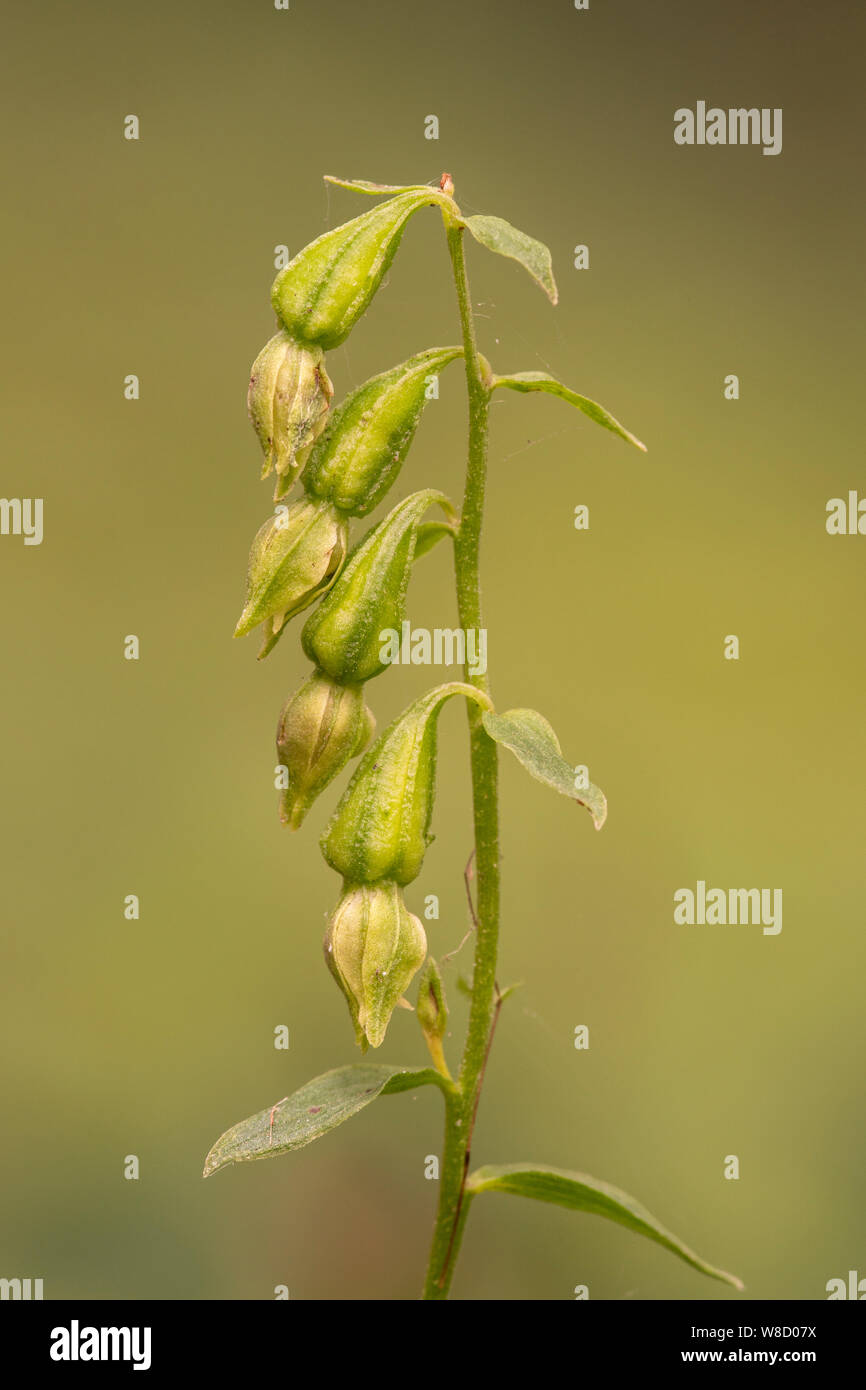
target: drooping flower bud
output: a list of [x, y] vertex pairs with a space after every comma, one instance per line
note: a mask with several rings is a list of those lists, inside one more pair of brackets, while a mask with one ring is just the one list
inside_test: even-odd
[[371, 301], [396, 252], [408, 218], [421, 207], [446, 201], [438, 190], [421, 188], [376, 205], [372, 210], [329, 231], [302, 249], [275, 279], [271, 296], [276, 315], [291, 335], [297, 339], [330, 350], [342, 343]]
[[248, 411], [265, 456], [262, 477], [267, 477], [274, 468], [277, 474], [275, 500], [285, 495], [300, 472], [316, 439], [324, 427], [334, 389], [325, 369], [323, 352], [318, 346], [306, 347], [293, 340], [284, 330], [269, 339], [252, 366], [248, 395]]
[[264, 656], [270, 651], [290, 618], [305, 608], [330, 587], [344, 562], [347, 546], [348, 523], [332, 506], [306, 498], [287, 506], [283, 506], [262, 525], [254, 540], [249, 559], [246, 602], [234, 634], [241, 637], [260, 624], [264, 624], [264, 643], [259, 655]]
[[381, 673], [388, 663], [381, 659], [383, 631], [399, 631], [405, 615], [405, 597], [415, 552], [420, 518], [433, 503], [439, 502], [452, 520], [454, 515], [445, 495], [430, 489], [406, 497], [352, 552], [331, 591], [306, 621], [301, 638], [306, 655], [336, 680], [362, 683]]
[[317, 669], [288, 700], [281, 713], [277, 730], [277, 751], [279, 763], [286, 768], [288, 784], [281, 794], [280, 819], [293, 830], [299, 827], [313, 802], [352, 757], [357, 756], [369, 742], [375, 728], [375, 719], [365, 704], [360, 686], [339, 684]]
[[455, 682], [440, 686], [414, 701], [376, 740], [358, 766], [320, 843], [328, 864], [352, 883], [371, 884], [386, 878], [405, 886], [418, 875], [431, 837], [429, 833], [435, 788], [436, 726], [441, 707], [451, 696], [461, 694], [490, 709], [491, 701], [473, 686]]
[[314, 446], [303, 474], [303, 485], [310, 494], [330, 501], [342, 511], [355, 516], [366, 515], [377, 505], [395, 479], [408, 452], [426, 402], [429, 379], [464, 351], [460, 346], [427, 350], [362, 384], [335, 409], [322, 436]]
[[427, 948], [426, 937], [420, 920], [406, 909], [399, 887], [391, 881], [372, 885], [344, 886], [344, 893], [329, 922], [324, 944], [327, 965], [346, 998], [359, 1044], [364, 1051], [369, 1046], [378, 1047], [384, 1039], [390, 1017], [425, 957]]

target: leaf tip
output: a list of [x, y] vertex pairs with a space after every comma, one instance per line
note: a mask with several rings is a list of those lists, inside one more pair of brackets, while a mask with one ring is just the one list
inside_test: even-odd
[[202, 1175], [204, 1179], [208, 1178], [222, 1166], [220, 1159], [215, 1154], [216, 1145], [209, 1152], [205, 1160]]
[[589, 807], [595, 830], [600, 831], [606, 823], [608, 812], [608, 804], [606, 796], [599, 789], [599, 799], [596, 809]]

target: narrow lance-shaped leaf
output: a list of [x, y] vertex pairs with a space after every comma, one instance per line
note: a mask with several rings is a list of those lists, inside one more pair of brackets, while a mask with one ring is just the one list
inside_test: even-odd
[[304, 1147], [349, 1119], [378, 1097], [429, 1084], [441, 1085], [441, 1079], [432, 1068], [414, 1069], [371, 1063], [359, 1063], [330, 1071], [305, 1084], [298, 1091], [227, 1130], [212, 1147], [206, 1158], [203, 1175], [207, 1177], [230, 1164], [275, 1156]]
[[519, 1164], [487, 1165], [473, 1172], [467, 1180], [466, 1191], [471, 1198], [486, 1191], [499, 1191], [552, 1203], [569, 1209], [603, 1216], [665, 1247], [701, 1273], [729, 1284], [739, 1291], [744, 1286], [739, 1278], [706, 1262], [668, 1230], [636, 1200], [620, 1189], [582, 1173], [563, 1170], [545, 1165]]
[[519, 262], [542, 289], [555, 306], [558, 301], [558, 290], [553, 276], [551, 253], [544, 244], [521, 231], [499, 217], [483, 215], [476, 215], [460, 219], [461, 223], [481, 245], [494, 252]]
[[595, 422], [610, 430], [645, 453], [646, 445], [617, 421], [605, 408], [565, 386], [546, 372], [525, 372], [505, 375], [495, 375], [492, 380], [492, 388], [503, 387], [520, 392], [540, 391], [557, 396], [579, 409]]
[[577, 786], [575, 770], [563, 757], [557, 735], [547, 720], [537, 711], [530, 709], [515, 709], [500, 715], [486, 710], [482, 716], [483, 724], [490, 737], [510, 750], [535, 779], [577, 802], [590, 811], [596, 830], [601, 829], [607, 816], [607, 804], [605, 796], [599, 788], [591, 784], [585, 787]]
[[395, 185], [385, 184], [363, 180], [344, 180], [335, 176], [325, 175], [324, 180], [329, 183], [347, 190], [359, 192], [370, 195], [420, 193], [427, 195], [432, 195], [432, 201], [443, 202], [451, 201], [437, 186], [424, 184], [404, 185]]

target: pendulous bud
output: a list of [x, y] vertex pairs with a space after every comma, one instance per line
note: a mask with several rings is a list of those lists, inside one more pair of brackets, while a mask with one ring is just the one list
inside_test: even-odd
[[306, 492], [329, 501], [347, 514], [362, 516], [373, 510], [396, 478], [411, 445], [426, 401], [429, 379], [464, 351], [459, 346], [426, 350], [362, 384], [335, 409], [322, 436], [314, 446], [302, 477]]
[[416, 549], [420, 519], [432, 504], [439, 502], [452, 522], [455, 516], [444, 494], [430, 489], [406, 497], [351, 553], [335, 585], [305, 623], [301, 638], [307, 656], [336, 680], [362, 683], [383, 672], [388, 663], [381, 659], [383, 631], [399, 631], [405, 615], [405, 598]]
[[375, 718], [366, 706], [360, 686], [339, 684], [317, 669], [288, 700], [281, 713], [277, 730], [277, 751], [279, 763], [287, 769], [288, 785], [281, 794], [280, 820], [294, 830], [299, 827], [313, 802], [352, 757], [357, 756], [369, 742], [375, 729]]
[[370, 885], [386, 878], [404, 886], [419, 874], [429, 841], [435, 786], [437, 718], [444, 702], [459, 693], [490, 709], [491, 701], [474, 687], [454, 681], [436, 688], [415, 701], [376, 739], [361, 761], [337, 807], [320, 845], [327, 863], [351, 883]]
[[420, 188], [381, 203], [370, 211], [327, 232], [301, 250], [276, 278], [271, 292], [272, 305], [282, 325], [295, 339], [331, 350], [343, 342], [372, 299], [395, 254], [407, 221], [420, 207], [445, 201], [438, 190]]
[[420, 920], [405, 908], [400, 889], [392, 881], [372, 885], [344, 886], [344, 893], [329, 922], [324, 943], [327, 964], [347, 1000], [359, 1045], [364, 1050], [369, 1046], [378, 1047], [384, 1039], [390, 1017], [425, 957], [427, 949], [426, 937]]
[[271, 650], [289, 619], [305, 608], [330, 587], [342, 566], [347, 550], [348, 529], [346, 520], [330, 505], [307, 498], [287, 506], [283, 505], [261, 527], [254, 540], [249, 559], [246, 603], [233, 635], [242, 636], [263, 624], [264, 641], [259, 656], [263, 657]]
[[334, 389], [325, 369], [323, 351], [319, 346], [305, 347], [294, 340], [283, 330], [269, 340], [257, 357], [252, 367], [247, 401], [249, 416], [260, 442], [265, 458], [262, 473], [263, 479], [276, 469], [275, 501], [285, 495], [302, 469], [314, 442], [324, 428]]

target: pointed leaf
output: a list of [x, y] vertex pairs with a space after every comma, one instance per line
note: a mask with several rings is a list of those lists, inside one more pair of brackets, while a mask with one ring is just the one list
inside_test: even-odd
[[468, 1177], [466, 1191], [473, 1196], [485, 1191], [500, 1191], [553, 1203], [575, 1211], [582, 1211], [603, 1216], [665, 1247], [701, 1273], [729, 1284], [740, 1291], [744, 1286], [739, 1278], [706, 1262], [663, 1226], [636, 1200], [618, 1188], [582, 1173], [567, 1171], [545, 1165], [510, 1164], [483, 1166]]
[[645, 453], [646, 445], [624, 427], [607, 411], [600, 405], [573, 391], [548, 374], [541, 372], [525, 372], [493, 377], [493, 388], [502, 386], [520, 392], [542, 391], [555, 395], [580, 409], [592, 420], [615, 433]]
[[307, 1083], [292, 1095], [230, 1128], [217, 1141], [207, 1155], [203, 1173], [204, 1178], [230, 1164], [275, 1156], [307, 1145], [341, 1124], [383, 1094], [390, 1094], [428, 1084], [442, 1085], [442, 1078], [432, 1068], [412, 1069], [383, 1064], [361, 1063], [332, 1070]]
[[596, 829], [601, 830], [607, 815], [607, 803], [603, 791], [591, 784], [585, 788], [575, 787], [575, 770], [562, 756], [558, 737], [549, 722], [537, 711], [530, 709], [515, 709], [500, 715], [485, 711], [482, 717], [484, 726], [490, 737], [510, 750], [535, 779], [577, 802], [590, 811]]
[[416, 560], [426, 554], [436, 546], [438, 542], [447, 536], [454, 538], [457, 532], [457, 523], [431, 521], [420, 525], [417, 529], [417, 535], [415, 553]]
[[551, 254], [545, 245], [514, 227], [506, 221], [495, 216], [477, 215], [460, 220], [479, 243], [492, 251], [520, 262], [545, 293], [554, 305], [558, 303], [558, 291], [553, 277]]
[[443, 201], [447, 198], [436, 185], [391, 185], [362, 180], [344, 180], [335, 176], [325, 175], [324, 180], [329, 183], [348, 190], [373, 195], [411, 193], [431, 193]]

